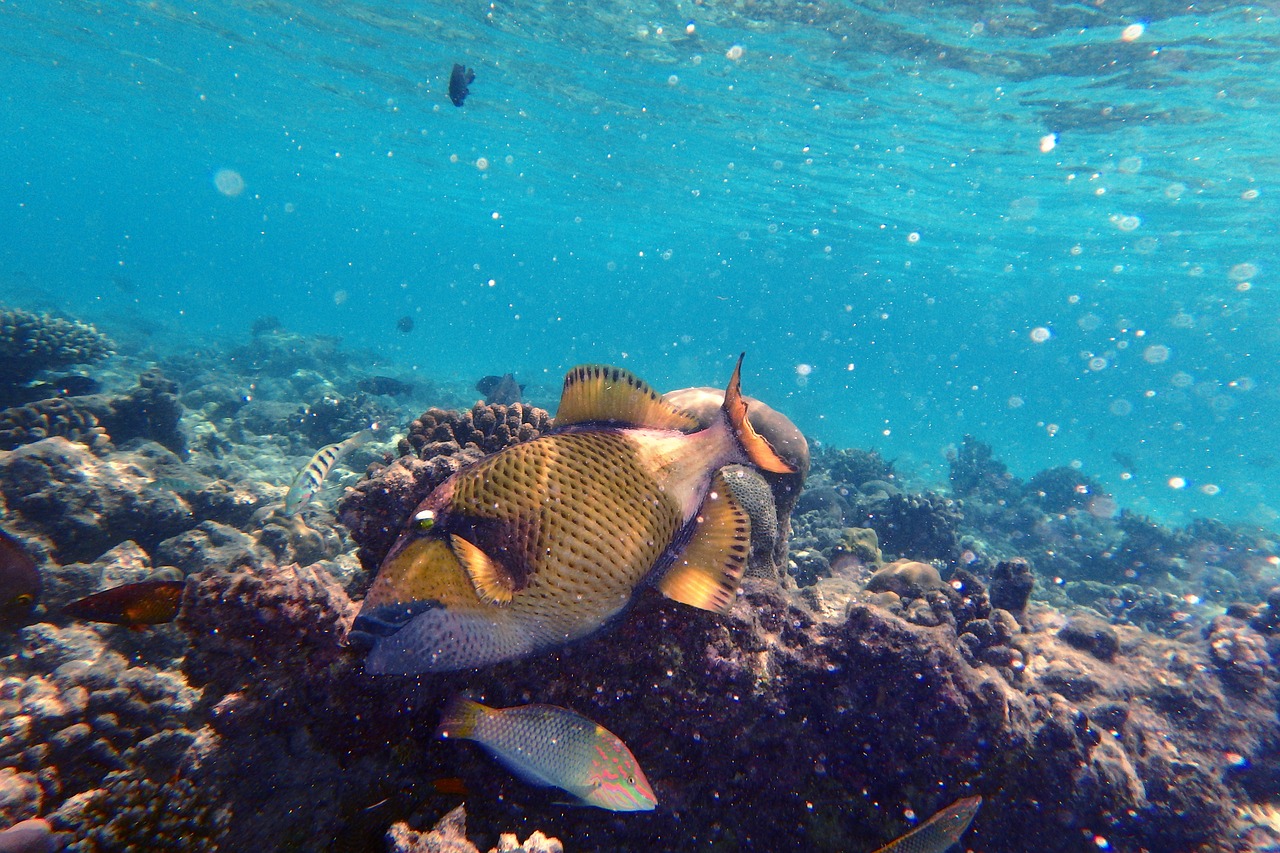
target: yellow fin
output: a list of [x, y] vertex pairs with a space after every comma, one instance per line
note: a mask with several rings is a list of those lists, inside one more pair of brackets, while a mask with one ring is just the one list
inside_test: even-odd
[[477, 596], [487, 603], [503, 605], [510, 603], [516, 588], [515, 581], [507, 571], [476, 545], [456, 534], [450, 534], [450, 547], [474, 586]]
[[729, 489], [720, 471], [713, 476], [711, 488], [696, 517], [696, 527], [687, 546], [658, 584], [660, 591], [669, 598], [696, 607], [717, 612], [725, 612], [731, 607], [740, 581], [745, 571], [750, 547], [750, 518]]
[[459, 695], [451, 696], [441, 711], [440, 722], [436, 731], [436, 737], [443, 739], [470, 739], [474, 737], [476, 726], [486, 715], [492, 713], [493, 709]]
[[664, 401], [653, 389], [630, 373], [619, 368], [600, 365], [584, 365], [572, 369], [566, 374], [561, 399], [554, 423], [556, 427], [589, 422], [601, 422], [686, 431], [697, 429], [700, 425], [695, 418]]

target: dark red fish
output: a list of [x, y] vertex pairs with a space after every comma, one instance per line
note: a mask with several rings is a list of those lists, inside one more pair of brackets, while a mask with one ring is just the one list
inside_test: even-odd
[[458, 777], [446, 777], [432, 780], [431, 785], [434, 790], [440, 794], [462, 796], [469, 796], [469, 790], [464, 781]]
[[32, 611], [41, 593], [41, 577], [35, 560], [17, 540], [0, 529], [0, 625], [21, 623]]
[[139, 631], [146, 626], [170, 622], [177, 616], [186, 581], [154, 580], [121, 585], [81, 598], [66, 605], [63, 611], [74, 617], [86, 620], [123, 625]]

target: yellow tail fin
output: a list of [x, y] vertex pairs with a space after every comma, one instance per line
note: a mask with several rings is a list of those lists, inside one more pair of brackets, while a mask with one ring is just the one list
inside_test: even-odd
[[473, 736], [477, 723], [490, 709], [479, 703], [456, 694], [450, 698], [441, 712], [441, 720], [436, 732], [437, 737], [443, 739], [469, 739]]
[[736, 437], [744, 449], [752, 464], [765, 471], [782, 474], [795, 473], [796, 468], [783, 459], [766, 440], [755, 431], [747, 417], [747, 404], [742, 397], [740, 383], [740, 370], [745, 353], [740, 355], [726, 390], [722, 408]]

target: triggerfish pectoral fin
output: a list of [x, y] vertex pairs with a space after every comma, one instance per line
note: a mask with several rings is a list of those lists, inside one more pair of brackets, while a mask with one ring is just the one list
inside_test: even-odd
[[784, 459], [769, 443], [765, 438], [758, 434], [747, 417], [747, 404], [741, 393], [741, 367], [745, 353], [740, 355], [726, 390], [722, 408], [728, 418], [730, 425], [752, 464], [767, 472], [782, 474], [796, 473], [796, 468]]
[[960, 799], [939, 811], [921, 825], [878, 849], [873, 853], [942, 853], [958, 842], [969, 826], [982, 803], [981, 795]]
[[450, 534], [450, 542], [453, 552], [471, 581], [477, 596], [483, 601], [495, 604], [506, 604], [510, 602], [517, 587], [515, 580], [511, 574], [478, 546], [456, 534]]
[[690, 540], [679, 557], [658, 583], [659, 590], [670, 599], [699, 608], [716, 612], [725, 612], [730, 608], [747, 564], [751, 535], [750, 518], [729, 489], [722, 472], [716, 472], [712, 481], [712, 486], [694, 521], [696, 526]]

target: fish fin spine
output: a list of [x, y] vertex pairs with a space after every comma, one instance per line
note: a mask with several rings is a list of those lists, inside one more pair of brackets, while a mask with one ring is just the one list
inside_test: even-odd
[[686, 431], [696, 430], [699, 426], [696, 418], [664, 401], [652, 388], [629, 372], [620, 368], [601, 365], [582, 365], [572, 369], [566, 374], [561, 398], [554, 423], [556, 427], [587, 423], [610, 423], [622, 425]]
[[735, 436], [753, 465], [767, 472], [782, 474], [796, 473], [796, 468], [781, 457], [765, 438], [758, 434], [747, 417], [748, 407], [741, 393], [740, 371], [745, 353], [740, 355], [726, 390], [722, 409]]
[[491, 710], [484, 705], [456, 694], [449, 699], [441, 712], [441, 719], [436, 731], [436, 737], [442, 739], [470, 739], [474, 737], [477, 723]]
[[508, 571], [476, 545], [456, 534], [450, 534], [450, 547], [470, 580], [478, 597], [487, 603], [501, 605], [510, 603], [517, 588], [516, 582]]
[[659, 590], [669, 599], [714, 612], [727, 612], [734, 602], [739, 584], [746, 568], [750, 547], [750, 518], [729, 489], [722, 472], [717, 471], [713, 478], [711, 488], [696, 517], [696, 525], [691, 538], [675, 562], [658, 583]]

